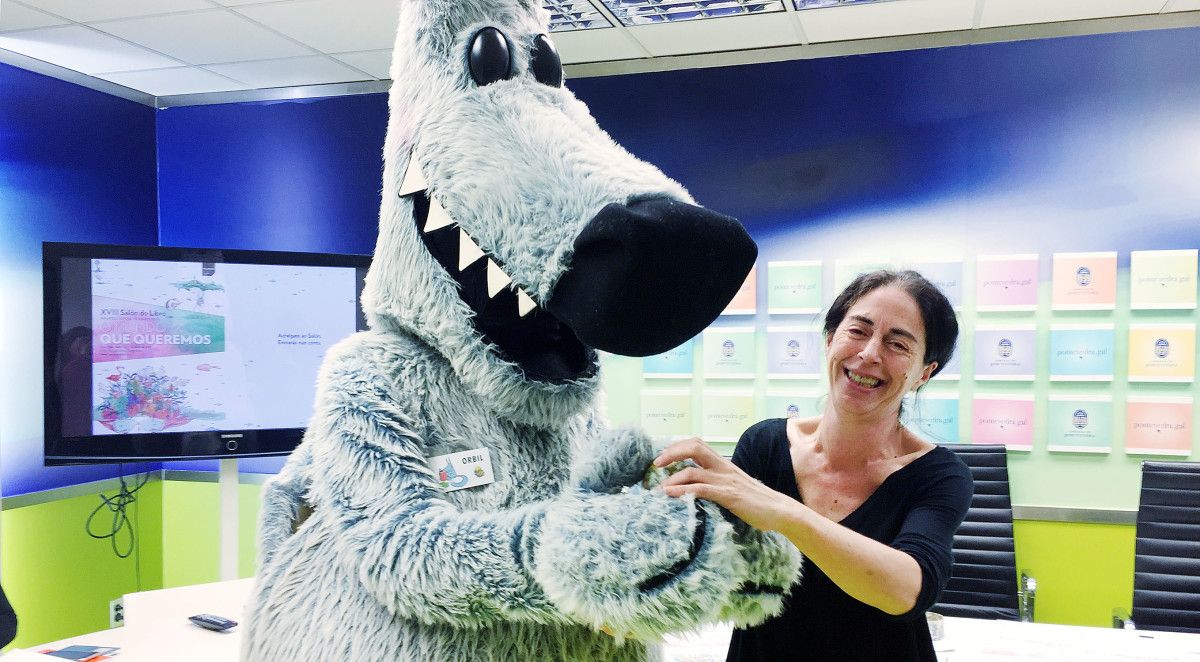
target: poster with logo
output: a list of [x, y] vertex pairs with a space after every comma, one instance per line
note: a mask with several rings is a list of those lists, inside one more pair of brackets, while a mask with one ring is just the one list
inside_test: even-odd
[[975, 379], [982, 381], [1032, 381], [1035, 375], [1036, 337], [1035, 326], [980, 326], [975, 329]]
[[767, 378], [778, 379], [788, 378], [797, 379], [819, 379], [823, 369], [823, 343], [821, 331], [808, 327], [768, 327], [767, 332]]
[[822, 308], [822, 262], [818, 259], [808, 261], [768, 261], [768, 314], [818, 314]]
[[1039, 258], [1037, 254], [978, 256], [976, 266], [976, 310], [981, 312], [1034, 311], [1037, 307], [1037, 299]]
[[663, 378], [690, 378], [693, 374], [695, 338], [691, 338], [677, 347], [660, 354], [644, 357], [642, 361], [643, 367], [643, 377], [648, 379]]
[[754, 392], [750, 390], [705, 389], [702, 396], [702, 439], [711, 442], [735, 443], [746, 429], [756, 422]]
[[1160, 396], [1153, 397], [1141, 396], [1130, 396], [1127, 401], [1125, 450], [1127, 454], [1167, 455], [1184, 457], [1191, 455], [1193, 444], [1192, 416], [1193, 402], [1191, 397], [1179, 396], [1174, 397]]
[[873, 260], [840, 259], [835, 261], [834, 276], [834, 288], [831, 300], [835, 297], [859, 275], [883, 269], [895, 269], [890, 261], [884, 259]]
[[755, 315], [756, 309], [757, 280], [756, 275], [757, 268], [755, 264], [751, 269], [742, 285], [721, 314], [726, 315]]
[[704, 378], [709, 379], [754, 379], [756, 370], [756, 342], [754, 327], [716, 327], [707, 329], [703, 333], [703, 356]]
[[1057, 310], [1114, 310], [1116, 301], [1117, 253], [1113, 252], [1057, 253], [1053, 254], [1052, 297], [1052, 309]]
[[908, 428], [927, 440], [936, 443], [959, 443], [959, 396], [954, 393], [924, 393], [914, 398], [907, 398], [904, 403], [902, 420]]
[[1114, 349], [1115, 339], [1113, 324], [1089, 324], [1067, 325], [1051, 325], [1050, 332], [1050, 356], [1049, 365], [1051, 381], [1112, 381], [1114, 372]]
[[956, 311], [961, 309], [963, 296], [963, 260], [945, 260], [943, 261], [926, 261], [910, 263], [906, 268], [914, 270], [921, 274], [941, 291], [947, 298]]
[[1130, 267], [1130, 309], [1196, 309], [1197, 298], [1198, 249], [1180, 250], [1132, 251]]
[[766, 408], [765, 418], [805, 418], [820, 415], [823, 395], [816, 391], [785, 391], [780, 390], [767, 392], [765, 400]]
[[990, 395], [975, 397], [973, 401], [972, 422], [972, 444], [1003, 444], [1009, 450], [1028, 451], [1032, 449], [1034, 412], [1033, 395]]
[[1129, 352], [1128, 379], [1132, 382], [1158, 382], [1191, 383], [1194, 378], [1196, 352], [1195, 339], [1195, 325], [1190, 323], [1169, 324], [1131, 324], [1129, 328]]
[[649, 436], [663, 440], [674, 440], [694, 436], [692, 409], [692, 391], [688, 389], [644, 389], [641, 394], [641, 425]]
[[284, 428], [303, 426], [311, 415], [312, 383], [325, 352], [335, 343], [356, 331], [356, 270], [315, 267], [109, 259], [93, 259], [90, 266], [92, 346], [91, 371], [91, 430], [94, 435]]
[[950, 360], [946, 362], [945, 366], [932, 378], [936, 381], [958, 381], [961, 377], [961, 353], [957, 348]]
[[1111, 395], [1050, 395], [1047, 408], [1047, 438], [1048, 450], [1055, 452], [1102, 454], [1111, 452], [1113, 436], [1113, 416]]

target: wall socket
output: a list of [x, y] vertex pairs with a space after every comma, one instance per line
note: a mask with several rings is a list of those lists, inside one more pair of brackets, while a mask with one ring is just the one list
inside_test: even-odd
[[124, 616], [123, 597], [119, 597], [110, 601], [109, 606], [109, 614], [110, 628], [120, 627], [124, 625]]

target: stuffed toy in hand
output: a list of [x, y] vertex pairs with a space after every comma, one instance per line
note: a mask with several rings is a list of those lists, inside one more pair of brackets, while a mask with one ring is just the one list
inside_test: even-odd
[[690, 338], [714, 320], [739, 287], [756, 258], [756, 247], [736, 220], [695, 205], [686, 189], [615, 144], [563, 84], [563, 70], [547, 29], [547, 14], [536, 0], [402, 0], [394, 57], [378, 243], [362, 301], [371, 328], [332, 347], [320, 371], [316, 408], [303, 442], [263, 493], [258, 580], [248, 611], [242, 658], [247, 661], [642, 661], [658, 659], [655, 637], [716, 620], [755, 624], [780, 610], [784, 593], [797, 578], [800, 556], [787, 541], [730, 521], [714, 505], [639, 486], [657, 450], [640, 430], [608, 428], [600, 415], [597, 349], [635, 357], [662, 352]]

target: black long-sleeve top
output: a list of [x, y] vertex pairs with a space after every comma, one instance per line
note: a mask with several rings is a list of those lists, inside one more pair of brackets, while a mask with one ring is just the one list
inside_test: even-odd
[[[734, 630], [727, 662], [854, 661], [902, 662], [936, 660], [924, 613], [933, 605], [949, 577], [952, 565], [952, 537], [968, 511], [974, 485], [968, 468], [951, 451], [938, 446], [894, 472], [856, 509], [839, 523], [854, 531], [911, 555], [921, 568], [922, 586], [914, 608], [905, 614], [893, 616], [850, 597], [808, 559], [804, 559], [802, 580], [786, 600], [784, 613], [756, 627]], [[799, 501], [800, 497], [791, 458], [785, 419], [770, 419], [752, 426], [742, 436], [733, 455], [734, 463], [769, 487]]]

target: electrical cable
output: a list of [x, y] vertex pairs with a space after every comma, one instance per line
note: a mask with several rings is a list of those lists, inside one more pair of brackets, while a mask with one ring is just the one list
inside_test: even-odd
[[[120, 482], [120, 489], [112, 498], [100, 493], [101, 502], [87, 518], [85, 529], [89, 536], [96, 539], [109, 539], [114, 554], [119, 558], [128, 558], [135, 550], [135, 533], [133, 523], [125, 512], [128, 506], [136, 502], [135, 493], [149, 482], [149, 473], [141, 473], [141, 479], [130, 488], [122, 471], [118, 478]], [[97, 533], [93, 531], [93, 521], [106, 508], [113, 514], [108, 533]], [[118, 546], [118, 535], [128, 527], [128, 545], [123, 553]]]

